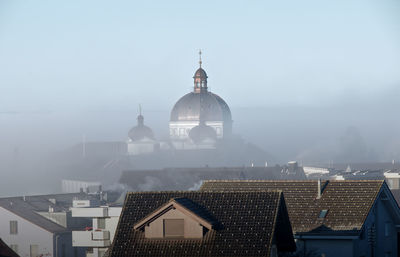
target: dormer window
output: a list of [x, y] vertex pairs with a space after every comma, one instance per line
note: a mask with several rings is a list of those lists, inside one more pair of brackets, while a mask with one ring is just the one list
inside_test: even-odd
[[183, 238], [184, 236], [184, 219], [164, 219], [164, 237], [167, 238]]
[[170, 200], [170, 201], [134, 225], [134, 229], [143, 231], [146, 238], [150, 239], [153, 238], [158, 239], [162, 238], [169, 239], [180, 239], [184, 238], [193, 239], [202, 239], [206, 232], [212, 229], [215, 223], [205, 209], [190, 200], [186, 198], [176, 198]]

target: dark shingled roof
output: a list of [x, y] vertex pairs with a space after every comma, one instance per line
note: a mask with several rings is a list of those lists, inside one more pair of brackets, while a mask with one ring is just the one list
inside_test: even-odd
[[[317, 199], [318, 185], [318, 181], [295, 181], [235, 180], [213, 180], [205, 181], [200, 189], [202, 191], [249, 191], [272, 190], [282, 190], [286, 201], [290, 219], [294, 232], [308, 232], [322, 229], [327, 232], [333, 232], [337, 233], [347, 231], [358, 232], [360, 231], [369, 212], [374, 203], [377, 196], [381, 189], [384, 182], [383, 180], [369, 181], [365, 180], [361, 181], [322, 181], [321, 184], [323, 191], [320, 199]], [[320, 210], [329, 210], [324, 218], [319, 218]]]
[[[110, 250], [110, 256], [222, 256], [269, 256], [274, 234], [277, 242], [278, 251], [295, 251], [295, 246], [283, 196], [280, 191], [268, 192], [264, 191], [250, 192], [193, 192], [154, 192], [128, 193], [117, 229], [113, 244]], [[142, 231], [133, 229], [134, 225], [172, 199], [179, 199], [180, 203], [197, 212], [200, 208], [204, 209], [218, 221], [220, 226], [207, 232], [202, 239], [146, 239]]]
[[19, 257], [19, 255], [12, 250], [8, 245], [3, 242], [1, 238], [0, 239], [0, 257]]

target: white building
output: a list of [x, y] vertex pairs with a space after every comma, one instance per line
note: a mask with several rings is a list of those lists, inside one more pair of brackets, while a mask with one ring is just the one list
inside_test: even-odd
[[127, 151], [128, 155], [137, 155], [153, 153], [159, 150], [160, 146], [159, 142], [155, 140], [153, 132], [150, 127], [144, 125], [144, 118], [140, 110], [140, 114], [137, 118], [137, 126], [134, 127], [128, 132]]
[[89, 192], [100, 192], [101, 190], [101, 183], [99, 182], [79, 181], [80, 180], [62, 180], [62, 192], [65, 193], [70, 193]]
[[64, 257], [82, 257], [86, 255], [84, 249], [74, 249], [72, 246], [72, 236], [69, 228], [78, 225], [84, 225], [78, 220], [72, 219], [69, 212], [64, 209], [64, 203], [57, 204], [57, 199], [65, 199], [72, 196], [65, 197], [65, 195], [46, 195], [42, 196], [13, 197], [0, 199], [0, 236], [6, 244], [21, 256], [41, 256]]
[[389, 171], [384, 172], [384, 176], [387, 183], [390, 189], [400, 189], [400, 173], [398, 172], [389, 170]]
[[[205, 71], [201, 66], [202, 62], [200, 57], [200, 66], [194, 74], [194, 90], [180, 98], [175, 104], [172, 110], [169, 125], [171, 142], [175, 149], [183, 150], [192, 149], [209, 149], [215, 148], [215, 144], [216, 140], [229, 136], [232, 132], [232, 119], [229, 107], [225, 101], [219, 96], [209, 91], [207, 84], [207, 75]], [[194, 127], [196, 130], [194, 134]]]
[[73, 209], [71, 207], [72, 217], [84, 217], [92, 219], [92, 227], [84, 228], [81, 231], [72, 231], [72, 245], [77, 248], [83, 247], [87, 248], [86, 257], [102, 257], [110, 246], [111, 246], [122, 209], [122, 207], [98, 206], [94, 206], [88, 201], [75, 200]]

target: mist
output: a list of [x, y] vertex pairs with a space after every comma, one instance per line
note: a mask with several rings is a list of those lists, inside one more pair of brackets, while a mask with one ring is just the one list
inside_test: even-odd
[[[114, 4], [104, 1], [69, 1], [64, 3], [0, 1], [0, 158], [0, 194], [4, 196], [27, 194], [59, 192], [63, 178], [107, 181], [109, 186], [116, 186], [121, 170], [134, 166], [128, 162], [106, 154], [92, 160], [96, 165], [90, 166], [81, 159], [83, 154], [82, 143], [109, 142], [126, 142], [129, 129], [137, 124], [138, 106], [142, 106], [146, 125], [153, 129], [156, 139], [167, 140], [169, 136], [168, 124], [172, 107], [179, 98], [193, 89], [193, 72], [198, 68], [198, 48], [203, 50], [203, 66], [208, 75], [209, 89], [223, 98], [231, 108], [235, 140], [245, 146], [239, 150], [255, 157], [230, 163], [243, 166], [284, 164], [293, 159], [304, 165], [324, 165], [328, 163], [389, 162], [400, 160], [400, 123], [398, 119], [400, 88], [400, 5], [398, 1], [345, 1], [325, 2], [309, 0], [281, 3], [272, 1], [245, 3], [233, 1], [205, 1], [201, 4], [186, 2], [165, 3], [161, 2], [142, 3], [123, 1]], [[204, 164], [189, 161], [175, 165], [199, 166]], [[161, 167], [163, 163], [149, 162], [149, 168]], [[229, 165], [229, 157], [221, 164]]]

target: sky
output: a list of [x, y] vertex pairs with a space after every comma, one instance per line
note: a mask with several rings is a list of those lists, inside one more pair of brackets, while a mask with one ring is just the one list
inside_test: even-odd
[[[0, 137], [1, 148], [12, 154], [14, 148], [30, 144], [33, 149], [54, 145], [61, 149], [82, 140], [83, 135], [90, 141], [125, 140], [127, 132], [135, 123], [139, 103], [143, 107], [146, 123], [154, 129], [158, 138], [167, 137], [169, 113], [176, 101], [183, 95], [192, 90], [194, 72], [198, 67], [198, 50], [202, 50], [203, 67], [208, 73], [208, 85], [211, 91], [223, 97], [232, 109], [234, 131], [268, 151], [274, 152], [284, 160], [301, 156], [311, 148], [318, 148], [340, 137], [350, 127], [356, 127], [372, 146], [378, 145], [379, 151], [399, 140], [396, 130], [400, 128], [400, 122], [393, 122], [399, 108], [400, 78], [400, 0], [360, 0], [332, 1], [316, 0], [294, 1], [133, 1], [36, 1], [0, 0], [0, 123], [2, 130]], [[299, 143], [289, 149], [277, 149], [287, 141]]]
[[149, 109], [170, 109], [179, 96], [191, 90], [193, 74], [198, 65], [198, 48], [203, 50], [203, 65], [209, 76], [209, 85], [212, 91], [221, 95], [232, 107], [298, 105], [325, 105], [356, 98], [367, 98], [400, 84], [400, 2], [395, 0], [362, 0], [330, 1], [319, 0], [291, 1], [84, 1], [36, 1], [0, 0], [0, 112], [26, 112], [104, 110], [136, 110], [139, 103]]
[[203, 67], [207, 72], [209, 89], [223, 98], [231, 108], [233, 119], [233, 131], [247, 142], [255, 144], [280, 164], [293, 160], [306, 164], [338, 162], [400, 161], [400, 121], [397, 117], [400, 106], [400, 0], [364, 0], [208, 1], [126, 1], [78, 0], [60, 1], [28, 0], [0, 0], [0, 171], [8, 180], [0, 185], [4, 192], [17, 194], [37, 192], [38, 188], [30, 189], [18, 181], [22, 175], [28, 180], [48, 176], [51, 171], [45, 164], [53, 159], [54, 153], [68, 149], [82, 141], [125, 141], [130, 128], [135, 125], [140, 103], [147, 123], [154, 131], [157, 139], [167, 139], [169, 114], [175, 102], [182, 96], [192, 90], [194, 73], [198, 66], [198, 50], [202, 50]]

